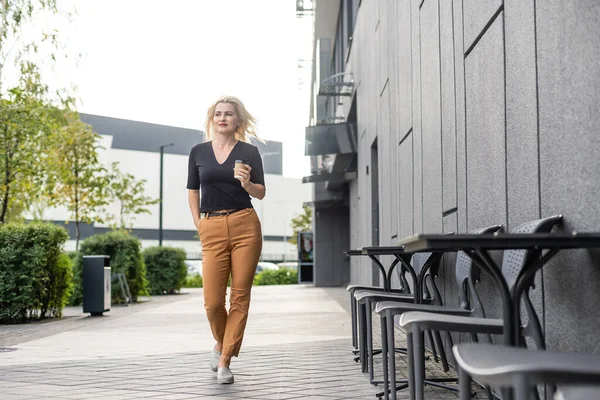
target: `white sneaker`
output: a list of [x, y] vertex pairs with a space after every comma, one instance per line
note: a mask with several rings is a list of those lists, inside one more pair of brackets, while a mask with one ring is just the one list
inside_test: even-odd
[[227, 367], [218, 367], [217, 378], [217, 382], [220, 384], [232, 384], [234, 381], [234, 376], [230, 369]]
[[216, 372], [217, 372], [218, 368], [218, 364], [221, 354], [222, 353], [213, 348], [211, 352], [210, 361], [210, 367], [211, 371]]

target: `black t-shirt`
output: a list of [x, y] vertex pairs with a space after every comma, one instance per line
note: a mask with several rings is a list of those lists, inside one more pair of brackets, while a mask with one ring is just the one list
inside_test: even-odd
[[252, 183], [264, 185], [264, 176], [262, 160], [257, 148], [250, 144], [238, 141], [223, 164], [218, 164], [212, 146], [212, 142], [208, 141], [194, 146], [190, 151], [187, 189], [197, 190], [201, 188], [201, 201], [200, 212], [230, 209], [253, 208], [248, 192], [241, 186], [241, 182], [233, 176], [235, 160], [245, 160], [252, 168], [249, 179]]

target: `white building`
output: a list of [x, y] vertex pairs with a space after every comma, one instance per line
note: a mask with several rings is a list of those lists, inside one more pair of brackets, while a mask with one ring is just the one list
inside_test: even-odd
[[[155, 198], [160, 198], [160, 149], [163, 145], [163, 192], [162, 245], [184, 248], [191, 260], [201, 258], [201, 248], [189, 209], [186, 189], [189, 151], [193, 145], [204, 140], [202, 131], [140, 122], [80, 113], [81, 120], [94, 128], [102, 136], [101, 162], [108, 168], [112, 162], [118, 162], [121, 171], [135, 176], [137, 180], [146, 179], [146, 195]], [[286, 242], [293, 233], [290, 224], [291, 219], [302, 212], [302, 203], [312, 201], [312, 190], [310, 185], [303, 185], [301, 179], [282, 177], [282, 146], [280, 142], [268, 141], [266, 145], [257, 143], [263, 158], [267, 195], [263, 201], [252, 199], [253, 204], [262, 223], [264, 241], [262, 260], [267, 261], [297, 260], [296, 247]], [[143, 248], [159, 244], [159, 205], [149, 206], [150, 214], [137, 215], [133, 227], [133, 234], [141, 239]], [[92, 235], [105, 232], [110, 228], [105, 224], [80, 224], [81, 240]], [[46, 211], [43, 218], [60, 224], [69, 219], [69, 214], [66, 209], [57, 208]], [[66, 245], [66, 250], [75, 250], [75, 223], [69, 222], [66, 226], [71, 237]], [[108, 213], [117, 214], [117, 203], [108, 208]]]

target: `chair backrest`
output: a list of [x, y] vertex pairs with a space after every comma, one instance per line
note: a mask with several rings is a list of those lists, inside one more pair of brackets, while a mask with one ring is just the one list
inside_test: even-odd
[[418, 277], [423, 269], [427, 266], [427, 272], [424, 277], [422, 284], [423, 285], [422, 290], [424, 300], [425, 299], [431, 300], [433, 304], [442, 305], [442, 299], [435, 282], [435, 279], [438, 275], [440, 265], [443, 254], [438, 252], [434, 253], [430, 252], [424, 253], [416, 253], [411, 256], [411, 264], [416, 275]]
[[[483, 305], [475, 288], [475, 283], [480, 281], [480, 269], [474, 265], [472, 260], [464, 251], [459, 251], [456, 256], [455, 275], [456, 282], [459, 293], [459, 307], [466, 309], [472, 309], [474, 317], [485, 317]], [[492, 234], [503, 230], [503, 225], [494, 225], [469, 232], [472, 234]]]
[[[510, 291], [512, 292], [516, 283], [516, 279], [524, 266], [530, 259], [541, 256], [541, 250], [537, 249], [533, 250], [506, 250], [503, 255], [502, 272]], [[545, 349], [545, 340], [538, 316], [529, 297], [529, 288], [522, 293], [522, 300], [525, 307], [527, 317], [527, 321], [522, 330], [523, 335], [533, 338], [538, 348]], [[554, 227], [562, 222], [562, 215], [557, 215], [524, 223], [511, 230], [511, 233], [549, 233]], [[525, 344], [519, 336], [520, 346]]]
[[399, 260], [395, 260], [395, 262], [398, 261], [396, 267], [395, 266], [395, 271], [400, 283], [400, 285], [399, 289], [403, 291], [405, 293], [410, 294], [411, 290], [407, 280], [406, 275], [408, 272], [406, 268]]
[[[539, 253], [538, 251], [530, 250], [507, 250], [503, 252], [502, 273], [511, 292], [513, 290], [518, 276], [523, 267], [529, 259]], [[560, 223], [563, 220], [561, 215], [554, 216], [527, 222], [520, 225], [510, 231], [512, 233], [549, 233], [553, 227]]]

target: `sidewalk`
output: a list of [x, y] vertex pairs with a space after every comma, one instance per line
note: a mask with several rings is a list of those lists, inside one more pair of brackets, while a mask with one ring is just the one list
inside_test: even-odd
[[[61, 321], [11, 326], [0, 326], [0, 398], [4, 400], [15, 399], [209, 399], [376, 399], [375, 394], [382, 388], [371, 386], [351, 354], [351, 334], [347, 292], [341, 288], [323, 289], [302, 285], [254, 287], [249, 319], [240, 357], [233, 359], [231, 367], [237, 381], [232, 385], [217, 385], [215, 375], [208, 367], [208, 355], [214, 344], [204, 312], [201, 289], [189, 289], [180, 295], [155, 297], [148, 302], [128, 307], [114, 307], [102, 317], [85, 317], [80, 307], [65, 309], [66, 317]], [[453, 393], [438, 390], [429, 392], [434, 399], [457, 399]], [[407, 391], [401, 391], [398, 398], [407, 398]]]

